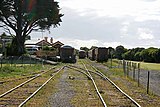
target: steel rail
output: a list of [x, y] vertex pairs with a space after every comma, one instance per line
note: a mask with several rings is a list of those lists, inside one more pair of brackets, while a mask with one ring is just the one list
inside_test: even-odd
[[89, 75], [87, 73], [83, 72], [80, 70], [77, 69], [79, 68], [75, 69], [76, 67], [71, 66], [69, 65], [70, 66], [65, 66], [71, 69], [75, 70], [85, 75], [90, 79], [91, 79]]
[[51, 79], [63, 69], [67, 66], [64, 66], [60, 68], [56, 73], [52, 74], [52, 76], [42, 85], [33, 93], [24, 101], [17, 107], [22, 107], [25, 103], [26, 105], [26, 101], [27, 102], [35, 95], [48, 83]]
[[[87, 72], [87, 70], [86, 70], [82, 68], [70, 65], [68, 65], [74, 68], [80, 69]], [[102, 76], [100, 73], [94, 71], [88, 70], [90, 72], [94, 73], [100, 76], [101, 78]], [[86, 75], [90, 76], [88, 74]], [[84, 73], [84, 72], [83, 71], [83, 73]], [[89, 77], [89, 78], [90, 78], [91, 77]], [[103, 78], [104, 78], [105, 77], [103, 77]]]
[[[139, 104], [132, 98], [123, 91], [113, 82], [101, 72], [94, 67], [95, 66], [89, 65], [94, 69], [96, 69], [94, 70], [98, 72], [90, 71], [89, 69], [88, 71], [96, 74], [102, 77], [107, 80], [112, 84], [123, 94], [133, 102], [137, 107], [141, 107], [140, 104]], [[86, 71], [85, 69], [78, 67], [72, 65], [72, 66], [80, 69]]]
[[36, 75], [33, 75], [29, 76], [18, 78], [5, 81], [0, 81], [0, 85], [1, 84], [7, 83], [13, 81], [20, 80], [28, 78], [31, 78], [35, 76]]
[[91, 79], [93, 84], [94, 84], [94, 86], [99, 97], [104, 107], [108, 107], [107, 106], [103, 98], [100, 93], [96, 84], [93, 78], [89, 72], [87, 68], [83, 62], [82, 63], [83, 65], [90, 76]]
[[92, 68], [96, 70], [95, 71], [99, 72], [101, 75], [113, 85], [123, 94], [134, 103], [137, 107], [141, 107], [140, 104], [139, 104], [132, 98], [121, 89], [111, 80], [105, 75], [96, 68], [95, 67], [91, 65]]
[[37, 74], [33, 77], [24, 82], [13, 88], [4, 93], [0, 95], [0, 99], [1, 98], [15, 90], [19, 88], [20, 87], [21, 87], [27, 83], [35, 79], [45, 73], [51, 70], [52, 69], [54, 68], [52, 68], [47, 71], [43, 72], [39, 74]]
[[[111, 81], [109, 78], [105, 77], [105, 75], [99, 71], [97, 69], [93, 66], [92, 65], [90, 66], [94, 67], [94, 69], [96, 69], [95, 71], [98, 71], [96, 72], [89, 70], [88, 71], [96, 74], [102, 77], [107, 80], [117, 88], [118, 90], [128, 98], [130, 99], [128, 100], [131, 100], [137, 107], [141, 107], [136, 101], [124, 92], [113, 82], [110, 82]], [[74, 67], [78, 68], [82, 70], [87, 71], [84, 69], [79, 67], [73, 66]]]
[[[36, 73], [35, 73], [28, 76], [23, 77], [14, 79], [4, 81], [0, 81], [0, 84], [6, 83], [11, 81], [22, 80], [23, 79], [35, 77], [35, 75], [39, 74], [45, 71], [41, 71]], [[51, 70], [55, 68], [54, 66], [53, 68], [49, 69]]]

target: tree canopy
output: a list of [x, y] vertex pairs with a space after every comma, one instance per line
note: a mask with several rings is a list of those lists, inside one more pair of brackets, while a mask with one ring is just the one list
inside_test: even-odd
[[146, 48], [142, 48], [136, 47], [138, 48], [128, 49], [129, 50], [126, 49], [122, 46], [117, 46], [116, 49], [115, 54], [114, 52], [115, 58], [122, 60], [121, 59], [129, 60], [138, 61], [151, 62], [156, 63], [160, 63], [160, 47], [159, 49], [157, 48], [152, 47], [145, 49]]
[[5, 31], [11, 34], [11, 29], [16, 33], [15, 37], [13, 37], [12, 46], [11, 50], [17, 50], [13, 53], [23, 54], [24, 50], [24, 45], [25, 39], [33, 30], [37, 31], [38, 30], [45, 30], [45, 29], [49, 30], [51, 26], [56, 27], [58, 27], [59, 24], [60, 26], [61, 18], [63, 15], [64, 14], [60, 14], [60, 8], [58, 4], [58, 2], [56, 2], [53, 0], [0, 0], [0, 27], [3, 27]]
[[90, 50], [86, 47], [80, 47], [80, 50], [83, 50], [87, 52], [88, 51]]
[[115, 57], [119, 59], [122, 59], [122, 54], [126, 52], [128, 50], [126, 49], [122, 46], [120, 45], [121, 46], [117, 46], [115, 50]]

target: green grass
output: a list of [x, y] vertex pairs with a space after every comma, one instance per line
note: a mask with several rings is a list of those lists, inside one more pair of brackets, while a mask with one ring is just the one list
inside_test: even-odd
[[140, 65], [142, 69], [153, 70], [160, 70], [160, 64], [156, 63], [149, 63], [141, 62]]
[[[133, 61], [131, 62], [140, 63], [140, 67], [141, 69], [150, 70], [159, 70], [160, 72], [160, 63], [151, 63], [143, 62]], [[112, 66], [114, 66], [118, 65], [118, 60], [117, 59], [113, 59]], [[111, 60], [108, 60], [107, 65], [109, 66], [111, 62], [109, 61]]]
[[[1, 67], [0, 70], [0, 77], [11, 77], [16, 76], [29, 75], [29, 74], [37, 72], [42, 69], [42, 65], [38, 64], [32, 64], [31, 66], [27, 64], [27, 65], [20, 66], [22, 65], [19, 66], [17, 65], [18, 66], [14, 66], [6, 65]], [[45, 70], [45, 67], [44, 68]]]
[[106, 62], [104, 63], [108, 66], [106, 67], [111, 67], [112, 64], [112, 67], [117, 66], [118, 66], [118, 60], [114, 59], [113, 59], [111, 64], [111, 59], [110, 59]]

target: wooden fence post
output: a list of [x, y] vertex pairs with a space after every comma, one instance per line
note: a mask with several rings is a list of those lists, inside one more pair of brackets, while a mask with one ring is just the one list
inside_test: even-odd
[[123, 60], [123, 67], [124, 75], [126, 75], [126, 64], [124, 58]]
[[139, 83], [140, 83], [139, 79], [140, 73], [140, 63], [138, 63], [138, 86], [139, 88]]
[[129, 62], [127, 62], [127, 76], [129, 76]]
[[135, 63], [133, 63], [133, 78], [135, 81], [135, 70], [136, 66], [135, 68]]
[[148, 70], [148, 74], [147, 87], [147, 95], [149, 92], [149, 84], [150, 72]]
[[1, 69], [2, 67], [3, 58], [0, 58], [1, 60]]

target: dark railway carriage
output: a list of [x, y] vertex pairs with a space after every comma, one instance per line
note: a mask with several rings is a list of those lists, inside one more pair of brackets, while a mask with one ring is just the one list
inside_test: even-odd
[[62, 46], [61, 45], [60, 52], [60, 58], [62, 62], [66, 62], [75, 63], [76, 61], [75, 49], [73, 47], [66, 45]]
[[86, 56], [86, 52], [84, 50], [80, 50], [79, 53], [79, 59], [84, 59]]
[[99, 62], [107, 61], [108, 59], [108, 49], [104, 47], [98, 47], [100, 48], [96, 48], [95, 51], [95, 60]]
[[86, 56], [88, 59], [88, 51], [86, 51]]
[[95, 49], [91, 49], [93, 50], [88, 51], [88, 58], [91, 60], [95, 60]]

